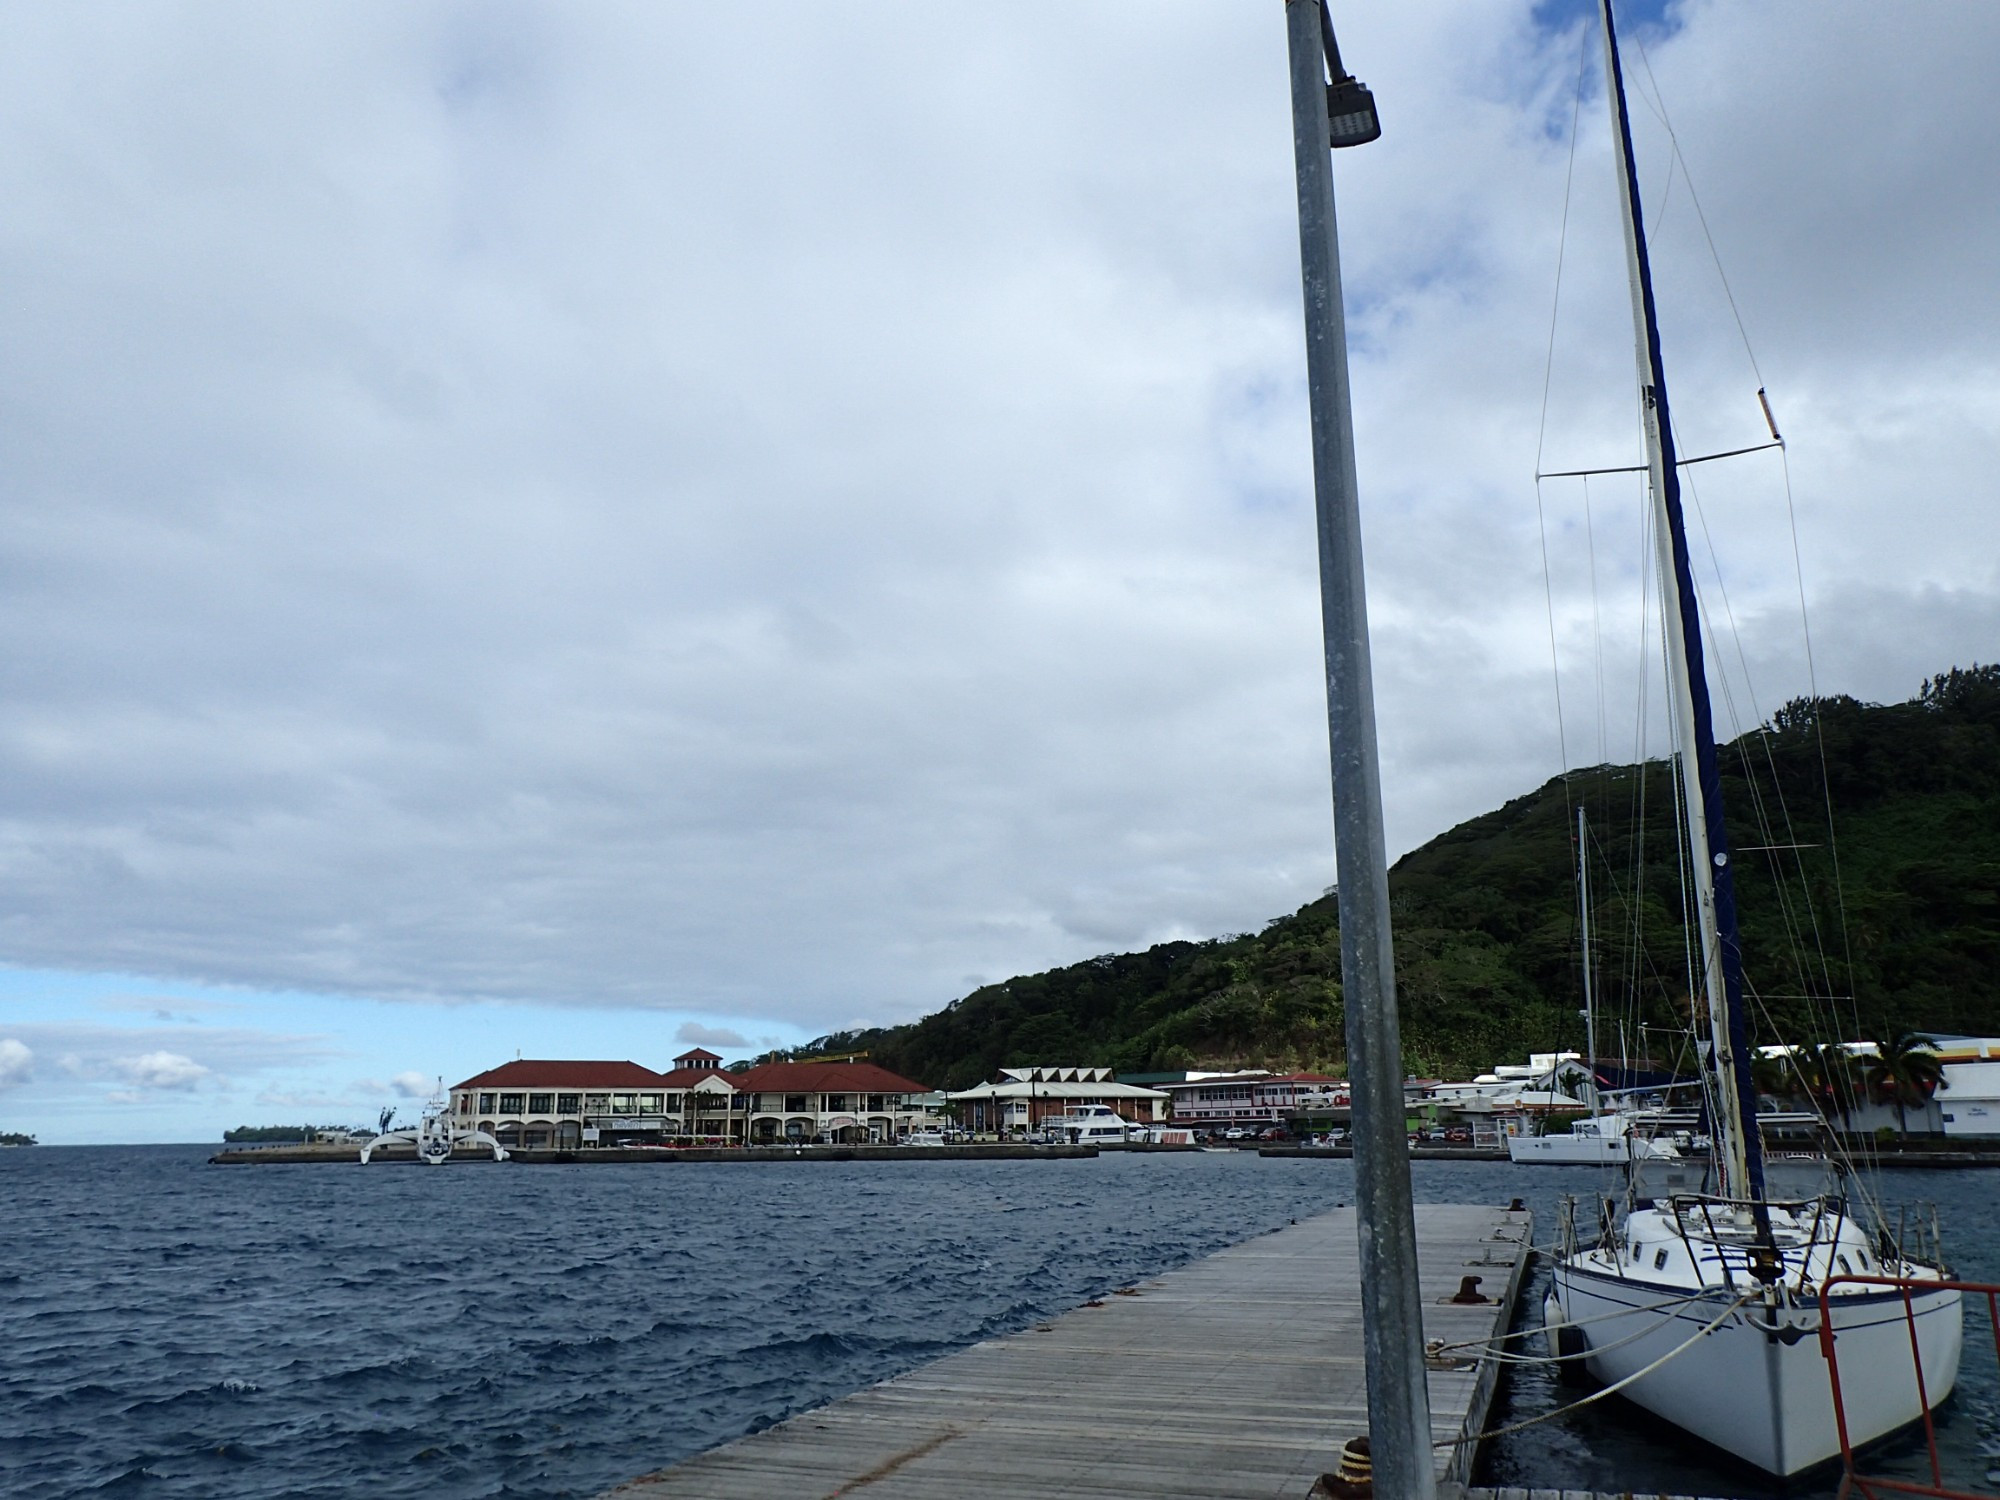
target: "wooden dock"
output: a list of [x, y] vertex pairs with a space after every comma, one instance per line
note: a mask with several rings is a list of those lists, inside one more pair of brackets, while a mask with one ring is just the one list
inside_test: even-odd
[[[608, 1492], [601, 1500], [812, 1500], [865, 1493], [869, 1500], [976, 1494], [987, 1500], [1015, 1497], [1303, 1497], [1321, 1473], [1336, 1468], [1343, 1442], [1367, 1429], [1355, 1210], [1348, 1207], [1282, 1229], [1084, 1306], [1027, 1331], [985, 1342]], [[1420, 1206], [1416, 1209], [1426, 1340], [1479, 1341], [1505, 1330], [1528, 1256], [1532, 1221], [1526, 1211], [1472, 1206]], [[1434, 1360], [1429, 1385], [1439, 1478], [1460, 1486], [1470, 1477], [1473, 1452], [1461, 1439], [1484, 1425], [1498, 1369], [1495, 1361]], [[1483, 1302], [1454, 1303], [1465, 1277], [1479, 1277]]]

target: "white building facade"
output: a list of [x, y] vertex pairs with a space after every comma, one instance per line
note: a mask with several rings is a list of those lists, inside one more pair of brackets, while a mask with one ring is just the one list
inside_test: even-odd
[[1087, 1106], [1103, 1105], [1131, 1122], [1146, 1123], [1166, 1121], [1172, 1098], [1164, 1091], [1116, 1082], [1109, 1067], [1030, 1066], [1001, 1069], [997, 1080], [945, 1095], [962, 1126], [977, 1133], [1012, 1135], [1038, 1134], [1044, 1120]]

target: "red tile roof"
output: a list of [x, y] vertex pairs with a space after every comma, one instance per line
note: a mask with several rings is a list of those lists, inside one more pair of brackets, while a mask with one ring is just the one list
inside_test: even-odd
[[670, 1088], [679, 1089], [689, 1089], [706, 1079], [720, 1079], [734, 1087], [739, 1076], [713, 1067], [676, 1068], [661, 1076], [661, 1083]]
[[900, 1076], [872, 1063], [795, 1062], [762, 1064], [740, 1074], [728, 1075], [740, 1090], [762, 1092], [824, 1092], [914, 1094], [930, 1092], [928, 1086]]
[[682, 1062], [692, 1059], [697, 1059], [715, 1062], [723, 1061], [720, 1055], [702, 1048], [697, 1047], [676, 1057], [673, 1061]]
[[665, 1085], [665, 1076], [630, 1061], [532, 1060], [516, 1059], [467, 1079], [454, 1088], [630, 1089], [637, 1088], [657, 1089]]

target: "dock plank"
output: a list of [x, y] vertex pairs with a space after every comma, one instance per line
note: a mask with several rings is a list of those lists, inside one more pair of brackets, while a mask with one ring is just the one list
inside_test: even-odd
[[[1303, 1497], [1319, 1473], [1335, 1468], [1343, 1442], [1367, 1429], [1356, 1211], [1342, 1208], [1248, 1242], [1026, 1331], [980, 1344], [607, 1492], [599, 1500], [760, 1500], [851, 1495], [888, 1500], [977, 1492], [986, 1500], [1024, 1496]], [[1530, 1241], [1531, 1218], [1525, 1211], [1429, 1204], [1416, 1209], [1426, 1339], [1478, 1342], [1503, 1330]], [[1471, 1463], [1452, 1443], [1483, 1425], [1492, 1387], [1489, 1364], [1431, 1371], [1432, 1425], [1439, 1476], [1463, 1479]], [[1487, 1303], [1465, 1305], [1448, 1302], [1467, 1274], [1482, 1274]]]

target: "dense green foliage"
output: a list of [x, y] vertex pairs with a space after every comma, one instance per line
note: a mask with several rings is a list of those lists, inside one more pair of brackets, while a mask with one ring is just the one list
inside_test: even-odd
[[233, 1144], [256, 1143], [302, 1143], [313, 1139], [317, 1132], [350, 1129], [344, 1126], [308, 1125], [274, 1125], [270, 1126], [242, 1126], [226, 1130], [223, 1135], [223, 1142]]
[[[1722, 752], [1753, 1029], [1760, 1039], [1816, 1042], [1909, 1032], [1992, 1032], [2000, 1021], [2000, 666], [1973, 667], [1930, 679], [1911, 702], [1880, 707], [1841, 697], [1795, 701]], [[1599, 1011], [1678, 1037], [1689, 1013], [1672, 771], [1660, 762], [1581, 770], [1449, 831], [1399, 861], [1390, 876], [1405, 1061], [1411, 1072], [1460, 1074], [1582, 1040], [1574, 826], [1578, 804], [1588, 809]], [[1258, 934], [1165, 944], [986, 986], [910, 1026], [825, 1037], [802, 1051], [868, 1050], [879, 1063], [937, 1086], [963, 1087], [1020, 1062], [1108, 1064], [1124, 1071], [1244, 1064], [1340, 1068], [1344, 1051], [1336, 903], [1329, 895], [1271, 922]]]
[[0, 1147], [17, 1147], [34, 1146], [38, 1143], [35, 1137], [27, 1134], [12, 1132], [0, 1132]]

